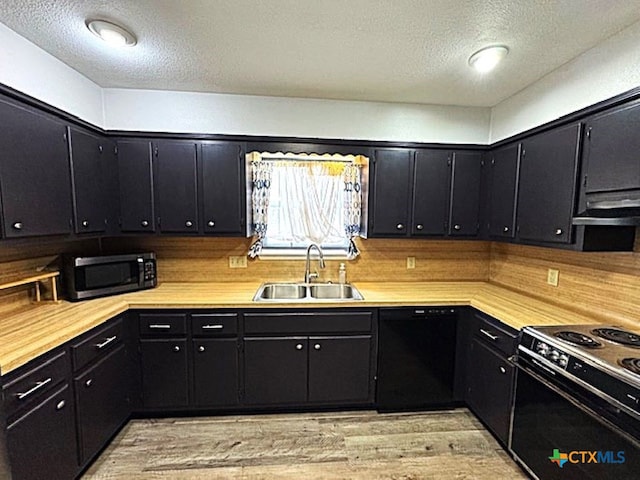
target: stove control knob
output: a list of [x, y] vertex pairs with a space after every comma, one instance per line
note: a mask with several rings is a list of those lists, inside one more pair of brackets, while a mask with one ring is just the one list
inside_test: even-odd
[[559, 352], [556, 350], [552, 350], [549, 357], [551, 361], [556, 362], [559, 360], [559, 356], [560, 356]]
[[568, 364], [569, 357], [567, 355], [563, 354], [559, 356], [558, 363], [561, 367], [566, 367]]
[[544, 343], [540, 342], [537, 346], [536, 349], [538, 354], [544, 357], [545, 357], [548, 355], [549, 351], [549, 346]]

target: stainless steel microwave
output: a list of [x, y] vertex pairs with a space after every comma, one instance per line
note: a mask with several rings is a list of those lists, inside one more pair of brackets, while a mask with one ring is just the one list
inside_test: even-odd
[[63, 280], [67, 297], [70, 301], [75, 301], [151, 288], [157, 286], [156, 257], [154, 253], [144, 253], [140, 254], [132, 254], [105, 256], [79, 257], [68, 256], [63, 259]]

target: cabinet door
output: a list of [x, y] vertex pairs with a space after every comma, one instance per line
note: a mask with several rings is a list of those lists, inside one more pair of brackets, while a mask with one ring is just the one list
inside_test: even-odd
[[70, 142], [70, 156], [73, 191], [75, 229], [76, 233], [93, 233], [105, 231], [107, 214], [106, 177], [108, 167], [105, 163], [108, 153], [104, 151], [103, 141], [101, 137], [70, 126], [69, 130]]
[[192, 142], [180, 142], [162, 141], [154, 143], [156, 197], [158, 209], [159, 227], [162, 232], [198, 233], [197, 182], [196, 144]]
[[377, 236], [406, 236], [409, 231], [408, 224], [410, 217], [413, 157], [414, 152], [410, 150], [390, 150], [376, 150], [374, 158], [373, 212], [372, 217], [372, 235]]
[[122, 232], [155, 232], [153, 186], [153, 177], [151, 155], [151, 143], [144, 140], [121, 140], [117, 142], [118, 154], [118, 165], [120, 196], [120, 220]]
[[586, 124], [587, 137], [585, 143], [586, 178], [585, 189], [586, 193], [610, 191], [619, 191], [640, 188], [640, 162], [637, 155], [640, 150], [640, 103], [636, 102], [630, 105], [596, 116]]
[[523, 141], [523, 148], [521, 166], [520, 195], [518, 210], [518, 237], [524, 240], [546, 242], [570, 243], [572, 239], [572, 226], [571, 222], [574, 211], [577, 185], [578, 149], [580, 134], [580, 124], [575, 124], [540, 134]]
[[412, 235], [445, 235], [447, 230], [447, 220], [450, 184], [451, 162], [451, 156], [450, 152], [439, 150], [418, 150], [416, 154], [413, 184], [413, 208]]
[[520, 158], [519, 152], [520, 148], [517, 143], [494, 151], [491, 156], [490, 168], [491, 172], [490, 177], [489, 233], [491, 237], [513, 238], [515, 231], [515, 220]]
[[268, 405], [273, 404], [299, 404], [307, 401], [307, 356], [308, 342], [307, 337], [257, 337], [244, 339], [244, 400], [246, 404]]
[[129, 415], [129, 397], [127, 371], [126, 348], [122, 345], [83, 374], [74, 379], [76, 401], [80, 458], [80, 464], [83, 465], [93, 457], [105, 444], [120, 426], [125, 422]]
[[0, 100], [0, 176], [5, 236], [10, 238], [40, 235], [69, 234], [72, 228], [71, 187], [67, 143], [66, 126], [54, 118]]
[[449, 220], [449, 234], [453, 236], [476, 236], [479, 229], [479, 215], [480, 187], [482, 175], [482, 153], [476, 152], [454, 152], [452, 163], [451, 188]]
[[168, 408], [186, 406], [188, 402], [188, 382], [186, 340], [182, 339], [145, 339], [140, 341], [142, 372], [142, 383], [143, 405], [149, 408], [164, 407]]
[[364, 403], [372, 401], [371, 388], [371, 335], [361, 336], [325, 336], [309, 338], [309, 402], [322, 402], [343, 403], [359, 402]]
[[13, 478], [17, 480], [68, 479], [74, 478], [78, 470], [75, 424], [72, 394], [68, 385], [65, 385], [49, 397], [16, 419], [9, 421], [7, 432], [7, 440], [9, 457]]
[[108, 138], [102, 137], [102, 163], [106, 204], [106, 216], [107, 220], [106, 231], [106, 235], [116, 235], [120, 233], [120, 227], [118, 222], [120, 210], [120, 197], [118, 167], [118, 151], [116, 142]]
[[196, 406], [232, 406], [238, 404], [239, 377], [238, 362], [238, 342], [236, 338], [226, 338], [222, 339], [200, 339], [191, 341], [194, 354], [194, 369], [193, 380], [194, 402]]
[[204, 233], [245, 234], [245, 187], [243, 149], [241, 144], [233, 143], [202, 143], [202, 204], [204, 228]]
[[471, 343], [467, 373], [468, 382], [467, 401], [470, 407], [497, 437], [506, 445], [508, 437], [515, 367], [504, 359], [504, 357], [493, 350], [475, 337]]

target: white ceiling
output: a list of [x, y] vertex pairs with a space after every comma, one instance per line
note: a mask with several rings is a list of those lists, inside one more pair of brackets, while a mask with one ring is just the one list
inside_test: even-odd
[[[260, 95], [491, 107], [640, 19], [640, 0], [262, 0], [18, 0], [0, 2], [0, 21], [101, 86]], [[86, 18], [108, 19], [119, 23], [138, 35], [137, 47], [110, 50], [85, 29]], [[491, 75], [481, 76], [470, 69], [466, 62], [473, 51], [492, 43], [507, 44], [512, 52]]]

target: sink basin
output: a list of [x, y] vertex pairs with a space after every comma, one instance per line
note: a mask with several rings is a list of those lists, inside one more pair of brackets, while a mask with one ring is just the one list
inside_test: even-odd
[[315, 299], [349, 300], [362, 300], [362, 295], [352, 285], [346, 284], [317, 284], [309, 287], [311, 297]]
[[298, 284], [276, 283], [271, 284], [264, 284], [258, 292], [253, 300], [299, 300], [305, 298], [307, 295], [307, 290], [306, 286]]
[[316, 284], [294, 283], [264, 283], [258, 290], [253, 300], [259, 302], [271, 301], [290, 302], [342, 301], [351, 301], [364, 300], [359, 291], [353, 286], [349, 284], [338, 284], [324, 283]]

